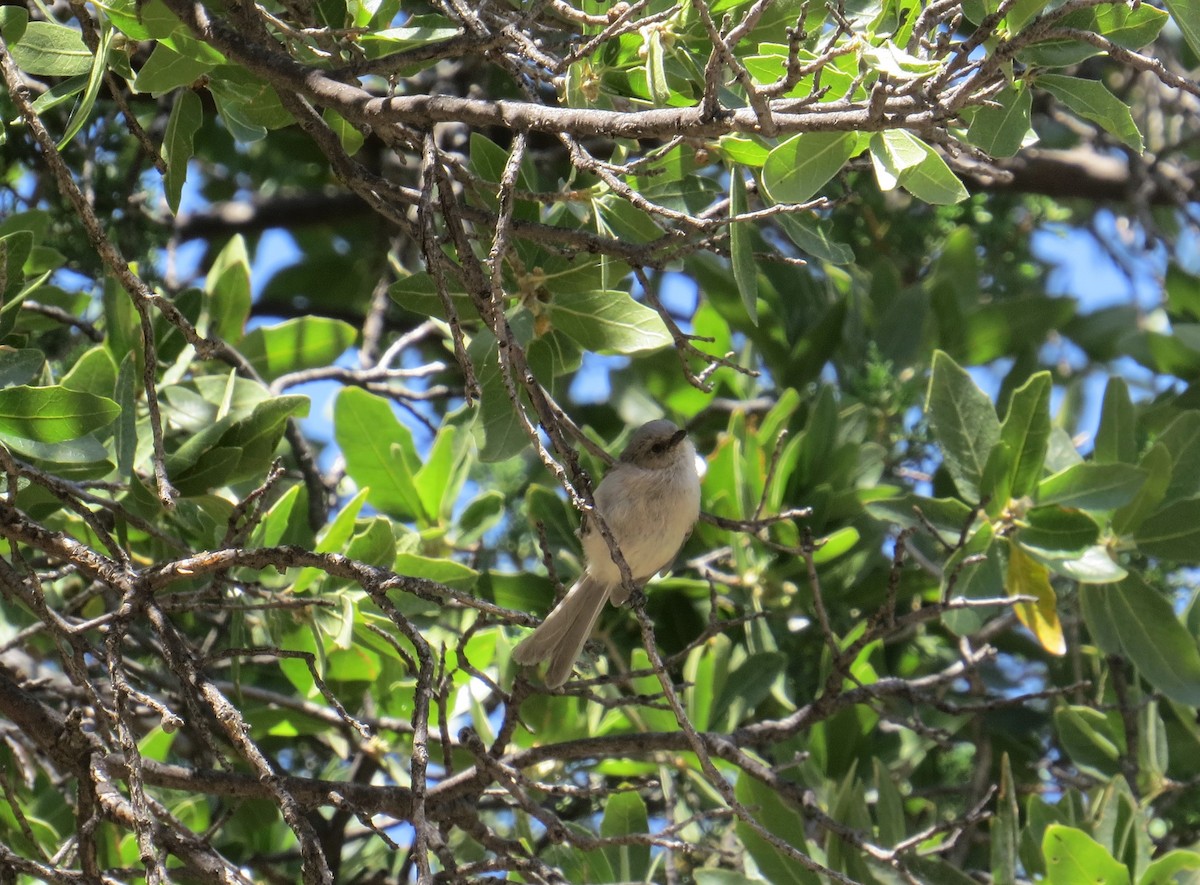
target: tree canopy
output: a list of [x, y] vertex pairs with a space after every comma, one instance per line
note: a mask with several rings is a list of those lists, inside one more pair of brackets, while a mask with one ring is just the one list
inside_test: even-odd
[[[0, 8], [0, 214], [0, 868], [4, 882], [321, 882], [438, 881], [784, 883], [1177, 883], [1200, 877], [1200, 400], [1190, 386], [1200, 377], [1200, 8], [1194, 0], [482, 0], [223, 0], [7, 0]], [[701, 519], [670, 573], [604, 615], [574, 678], [553, 691], [510, 653], [582, 569], [577, 520], [631, 428], [662, 415], [685, 427], [706, 461]], [[1054, 237], [1104, 255], [1116, 292], [1071, 291], [1056, 276]]]

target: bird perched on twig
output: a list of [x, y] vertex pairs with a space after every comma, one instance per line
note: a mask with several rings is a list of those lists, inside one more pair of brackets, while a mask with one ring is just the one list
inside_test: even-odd
[[[647, 422], [635, 431], [626, 447], [594, 491], [594, 506], [620, 551], [634, 586], [641, 587], [655, 574], [670, 567], [699, 517], [700, 487], [696, 450], [683, 431], [666, 419]], [[585, 513], [580, 533], [587, 564], [584, 572], [537, 629], [514, 649], [513, 659], [522, 666], [549, 660], [545, 683], [552, 688], [565, 683], [606, 601], [620, 606], [630, 595], [608, 541], [594, 520]]]

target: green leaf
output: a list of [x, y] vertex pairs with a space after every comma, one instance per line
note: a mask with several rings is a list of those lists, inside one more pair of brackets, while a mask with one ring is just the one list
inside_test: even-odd
[[6, 348], [0, 348], [0, 389], [25, 384], [34, 379], [41, 371], [46, 361], [46, 354], [39, 350], [33, 349], [23, 349], [17, 350]]
[[903, 174], [923, 161], [925, 157], [925, 146], [919, 139], [904, 130], [886, 130], [872, 135], [870, 141], [870, 153], [877, 181], [881, 190], [890, 191], [898, 185]]
[[1157, 442], [1167, 448], [1171, 458], [1171, 477], [1163, 498], [1166, 502], [1200, 495], [1200, 410], [1186, 410], [1160, 434]]
[[966, 372], [942, 351], [935, 351], [926, 404], [926, 409], [937, 441], [942, 448], [944, 463], [963, 499], [974, 502], [980, 499], [980, 484], [987, 459], [1000, 437], [1000, 426], [992, 403]]
[[0, 33], [10, 49], [19, 43], [24, 34], [29, 22], [28, 10], [23, 7], [7, 6], [0, 7]]
[[1133, 463], [1137, 456], [1134, 409], [1125, 380], [1118, 376], [1111, 376], [1107, 384], [1104, 395], [1100, 421], [1095, 440], [1094, 454], [1096, 461]]
[[1049, 568], [1058, 574], [1083, 584], [1107, 584], [1123, 580], [1128, 574], [1127, 570], [1113, 560], [1107, 547], [1098, 544], [1087, 548], [1077, 555], [1065, 556], [1061, 553], [1052, 553], [1048, 556], [1046, 551], [1035, 550], [1034, 553], [1047, 564]]
[[1172, 262], [1167, 268], [1165, 286], [1169, 310], [1174, 314], [1184, 315], [1191, 320], [1200, 319], [1200, 276], [1192, 274]]
[[1113, 515], [1112, 527], [1115, 534], [1123, 535], [1138, 528], [1144, 519], [1159, 506], [1166, 494], [1172, 476], [1172, 464], [1171, 455], [1167, 447], [1160, 441], [1145, 453], [1139, 461], [1139, 467], [1147, 473], [1147, 479], [1131, 501], [1117, 510]]
[[1020, 544], [1036, 553], [1054, 554], [1064, 552], [1078, 552], [1095, 543], [1099, 534], [1099, 525], [1084, 512], [1056, 505], [1046, 505], [1029, 509], [1016, 536]]
[[826, 132], [796, 134], [771, 150], [763, 166], [762, 175], [763, 186], [772, 200], [778, 203], [801, 203], [810, 199], [831, 179], [838, 173], [853, 154], [857, 146], [857, 137], [852, 133]]
[[1108, 654], [1122, 655], [1129, 659], [1148, 682], [1173, 700], [1192, 707], [1200, 706], [1200, 654], [1195, 640], [1180, 621], [1168, 600], [1136, 574], [1132, 573], [1121, 582], [1102, 586], [1086, 586], [1081, 589], [1080, 598], [1085, 623], [1094, 640]]
[[1087, 772], [1102, 779], [1106, 779], [1120, 773], [1120, 760], [1125, 751], [1123, 736], [1102, 712], [1088, 707], [1070, 705], [1059, 708], [1054, 714], [1055, 727], [1062, 745], [1075, 765]]
[[468, 503], [457, 519], [456, 528], [460, 545], [466, 545], [476, 542], [488, 531], [497, 525], [505, 514], [505, 499], [503, 494], [493, 489], [483, 493]]
[[434, 518], [448, 514], [456, 501], [464, 477], [459, 456], [460, 446], [456, 445], [458, 428], [451, 424], [444, 424], [439, 430], [425, 462], [414, 476], [414, 485], [421, 499], [425, 512]]
[[1129, 885], [1130, 881], [1128, 869], [1113, 858], [1102, 846], [1081, 830], [1053, 823], [1046, 829], [1042, 845], [1049, 885]]
[[90, 393], [102, 397], [111, 397], [114, 393], [118, 368], [110, 353], [101, 343], [81, 354], [72, 367], [61, 379], [61, 385], [72, 390]]
[[[758, 326], [758, 271], [755, 261], [750, 226], [746, 223], [731, 222], [729, 226], [730, 250], [734, 278], [750, 321]], [[731, 219], [746, 212], [748, 207], [746, 187], [741, 169], [735, 166], [730, 173], [730, 193], [729, 214]]]
[[365, 141], [364, 137], [361, 131], [344, 117], [329, 107], [322, 112], [322, 118], [329, 127], [337, 136], [347, 156], [354, 156], [361, 148]]
[[767, 698], [777, 677], [784, 671], [787, 663], [786, 655], [776, 652], [761, 652], [750, 656], [728, 675], [719, 695], [713, 701], [709, 716], [709, 720], [713, 727], [723, 731], [733, 729], [763, 701]]
[[428, 518], [413, 480], [414, 465], [419, 464], [409, 430], [401, 424], [387, 400], [358, 388], [343, 388], [334, 403], [334, 424], [335, 438], [345, 457], [347, 475], [362, 489], [369, 489], [368, 501], [380, 511], [402, 519], [424, 519]]
[[370, 57], [375, 58], [402, 50], [446, 41], [458, 36], [461, 32], [460, 28], [444, 16], [431, 14], [409, 16], [402, 27], [389, 28], [365, 34], [360, 38]]
[[1098, 124], [1129, 147], [1140, 153], [1143, 149], [1143, 140], [1128, 107], [1102, 84], [1096, 81], [1054, 74], [1042, 74], [1036, 78], [1036, 84], [1053, 95], [1069, 108], [1082, 117]]
[[23, 268], [33, 249], [34, 239], [32, 232], [25, 230], [18, 230], [0, 237], [0, 295], [5, 301], [20, 291], [24, 282]]
[[479, 578], [479, 572], [461, 563], [448, 559], [427, 557], [415, 554], [402, 552], [397, 555], [392, 568], [397, 574], [423, 578], [441, 583], [454, 588], [463, 590], [471, 589]]
[[1171, 561], [1191, 563], [1200, 563], [1200, 499], [1184, 499], [1170, 504], [1144, 519], [1133, 535], [1140, 553], [1150, 556]]
[[1200, 870], [1200, 853], [1191, 850], [1175, 849], [1161, 856], [1148, 865], [1137, 885], [1173, 885], [1180, 880], [1175, 874], [1185, 871], [1193, 871]]
[[24, 32], [17, 43], [9, 46], [9, 50], [18, 67], [25, 73], [40, 76], [60, 76], [65, 77], [88, 74], [93, 68], [93, 54], [84, 43], [80, 32], [60, 24], [41, 21], [29, 21], [25, 27]]
[[625, 292], [610, 290], [561, 294], [556, 294], [545, 309], [553, 327], [561, 330], [586, 349], [601, 353], [631, 354], [671, 346], [673, 340], [662, 319], [654, 310], [639, 303]]
[[394, 565], [396, 554], [396, 538], [389, 519], [382, 517], [376, 517], [368, 520], [365, 527], [359, 526], [346, 547], [345, 553], [350, 558], [375, 567], [390, 567]]
[[156, 96], [164, 94], [180, 87], [190, 87], [204, 75], [213, 70], [215, 64], [179, 52], [160, 42], [155, 44], [154, 48], [135, 78], [133, 86], [136, 91], [149, 93]]
[[765, 162], [770, 150], [758, 139], [741, 135], [723, 135], [718, 140], [718, 147], [722, 154], [731, 162], [752, 168], [761, 168]]
[[849, 246], [832, 240], [826, 227], [812, 220], [790, 213], [786, 213], [776, 216], [775, 220], [788, 238], [802, 251], [815, 258], [837, 265], [849, 264], [854, 258], [854, 253]]
[[1022, 145], [1030, 130], [1032, 99], [1030, 91], [1023, 82], [1008, 86], [992, 98], [997, 106], [982, 106], [976, 110], [967, 131], [967, 140], [992, 157], [1010, 157], [1015, 155]]
[[1011, 497], [1021, 497], [1031, 492], [1044, 472], [1044, 465], [1051, 430], [1050, 407], [1051, 380], [1048, 372], [1039, 372], [1029, 378], [1027, 382], [1013, 393], [1000, 433], [1000, 439], [1009, 446], [1013, 454], [1010, 471]]
[[90, 115], [107, 69], [108, 54], [114, 32], [107, 22], [102, 20], [98, 50], [94, 55], [83, 95], [72, 113], [71, 118], [58, 144], [58, 149], [62, 150], [85, 125]]
[[268, 84], [255, 78], [243, 69], [230, 65], [222, 65], [209, 81], [208, 88], [215, 101], [219, 115], [229, 132], [238, 141], [247, 145], [265, 138], [267, 130], [281, 128], [292, 122], [292, 117], [283, 107], [273, 88]]
[[[770, 788], [741, 771], [735, 785], [735, 798], [751, 811], [756, 821], [768, 832], [800, 851], [808, 853], [803, 817]], [[751, 826], [739, 820], [735, 826], [738, 841], [751, 856], [764, 878], [773, 885], [818, 885], [818, 877], [765, 839]]]
[[1001, 757], [1000, 776], [996, 798], [996, 810], [990, 821], [990, 852], [992, 880], [999, 885], [1009, 885], [1016, 881], [1018, 859], [1017, 854], [1020, 836], [1018, 796], [1008, 753], [1004, 752]]
[[1085, 462], [1075, 465], [1042, 480], [1037, 487], [1036, 499], [1039, 504], [1059, 504], [1063, 506], [1096, 511], [1112, 510], [1129, 502], [1146, 481], [1146, 472], [1129, 464]]
[[183, 186], [186, 180], [188, 162], [194, 153], [194, 136], [204, 121], [202, 103], [198, 95], [190, 89], [182, 89], [176, 97], [167, 123], [162, 146], [163, 158], [167, 165], [163, 188], [172, 214], [178, 212]]
[[474, 336], [467, 350], [472, 361], [477, 367], [477, 375], [481, 389], [481, 401], [474, 428], [479, 448], [479, 457], [484, 462], [502, 461], [519, 453], [530, 444], [522, 421], [508, 395], [499, 364], [496, 339], [488, 332], [482, 331]]
[[120, 365], [115, 388], [115, 393], [120, 412], [115, 431], [115, 440], [118, 477], [124, 481], [132, 479], [137, 445], [136, 369], [136, 357], [131, 353], [125, 356]]
[[1164, 0], [1165, 5], [1184, 36], [1193, 53], [1200, 56], [1200, 2], [1196, 0]]
[[[600, 834], [602, 838], [614, 838], [638, 834], [647, 834], [649, 830], [648, 812], [643, 798], [635, 791], [611, 792], [605, 804], [604, 815], [600, 824]], [[646, 882], [651, 860], [650, 846], [646, 844], [609, 845], [603, 849], [616, 876], [614, 881], [625, 882]]]
[[965, 187], [938, 152], [919, 139], [916, 139], [924, 149], [925, 157], [921, 162], [900, 174], [899, 185], [915, 197], [931, 205], [951, 205], [965, 200], [969, 195]]
[[862, 58], [870, 67], [894, 80], [903, 82], [930, 75], [942, 67], [942, 62], [913, 56], [898, 47], [889, 40], [885, 40], [880, 45], [864, 44], [861, 51]]
[[168, 463], [168, 472], [174, 485], [185, 496], [190, 497], [203, 495], [211, 490], [219, 488], [230, 482], [238, 465], [242, 458], [242, 449], [219, 445], [206, 448], [189, 465], [178, 468], [169, 458]]
[[180, 24], [179, 19], [173, 15], [161, 0], [102, 0], [97, 6], [101, 8], [112, 23], [120, 30], [135, 40], [157, 40], [170, 37]]
[[257, 404], [249, 415], [233, 423], [220, 439], [220, 445], [236, 447], [243, 453], [231, 478], [235, 481], [260, 477], [274, 457], [289, 418], [306, 416], [309, 405], [309, 397], [300, 395], [288, 395], [271, 397]]
[[[205, 279], [208, 319], [207, 332], [229, 342], [242, 341], [244, 327], [251, 311], [252, 293], [250, 260], [245, 241], [241, 234], [235, 234], [226, 244], [213, 262]], [[250, 348], [260, 348], [259, 359], [265, 359], [269, 371], [273, 358], [267, 353], [273, 348], [286, 348], [290, 342], [289, 335], [299, 336], [304, 330], [294, 326], [283, 332], [273, 331], [279, 327], [261, 327]], [[284, 355], [273, 359], [281, 365], [285, 365], [288, 357]], [[246, 342], [242, 343], [242, 352], [250, 358]], [[343, 330], [343, 337], [351, 337]]]
[[[923, 527], [928, 522], [948, 544], [956, 544], [972, 512], [970, 507], [957, 498], [945, 498], [931, 499], [907, 493], [899, 496], [865, 502], [865, 510], [877, 519], [887, 520], [905, 528]], [[924, 520], [917, 516], [918, 509]]]
[[273, 380], [285, 374], [311, 368], [327, 366], [353, 344], [357, 337], [357, 329], [344, 321], [318, 316], [302, 316], [273, 325], [257, 327], [246, 334], [240, 348], [243, 354], [266, 379]]
[[[445, 318], [446, 311], [432, 276], [423, 270], [402, 278], [393, 284], [388, 291], [390, 297], [403, 308], [427, 316]], [[450, 301], [460, 318], [470, 317], [476, 313], [470, 297], [455, 278], [446, 280]]]
[[644, 44], [646, 52], [645, 63], [645, 73], [650, 97], [655, 104], [664, 105], [670, 101], [671, 91], [668, 85], [665, 68], [661, 31], [657, 27], [648, 30], [648, 35]]
[[0, 390], [0, 432], [26, 439], [47, 443], [58, 443], [70, 441], [106, 426], [116, 419], [120, 411], [118, 404], [106, 397], [68, 389], [62, 386], [32, 387], [21, 385]]

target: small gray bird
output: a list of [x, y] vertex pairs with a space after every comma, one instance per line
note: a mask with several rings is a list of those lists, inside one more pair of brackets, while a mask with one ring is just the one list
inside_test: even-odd
[[[666, 419], [649, 421], [635, 431], [616, 464], [611, 467], [593, 493], [594, 503], [620, 550], [635, 584], [640, 587], [655, 574], [670, 566], [699, 517], [700, 487], [696, 451], [685, 432]], [[587, 564], [584, 572], [540, 626], [517, 646], [512, 655], [516, 662], [526, 666], [549, 660], [545, 683], [553, 688], [565, 683], [606, 601], [620, 606], [629, 597], [605, 537], [585, 514], [580, 534]]]

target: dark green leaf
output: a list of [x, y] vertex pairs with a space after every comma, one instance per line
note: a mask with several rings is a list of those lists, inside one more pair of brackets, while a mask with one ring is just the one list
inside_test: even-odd
[[764, 652], [752, 655], [740, 664], [736, 669], [729, 673], [720, 693], [713, 703], [710, 714], [712, 726], [723, 731], [733, 729], [768, 696], [777, 676], [784, 671], [787, 657], [777, 652]]
[[213, 62], [195, 58], [176, 51], [163, 43], [156, 43], [150, 55], [139, 71], [133, 85], [135, 90], [158, 96], [181, 87], [189, 87], [214, 68]]
[[1133, 534], [1139, 551], [1149, 556], [1179, 562], [1200, 563], [1200, 499], [1183, 499], [1170, 504], [1144, 519]]
[[0, 388], [4, 388], [26, 384], [37, 376], [41, 372], [46, 360], [46, 355], [41, 351], [34, 349], [23, 349], [17, 350], [6, 348], [0, 348]]
[[942, 448], [944, 463], [961, 495], [969, 501], [978, 501], [980, 497], [980, 484], [987, 459], [1000, 436], [1000, 426], [992, 403], [965, 371], [943, 352], [937, 351], [934, 356], [926, 407], [936, 439]]
[[74, 109], [70, 120], [58, 144], [61, 151], [87, 123], [106, 72], [109, 49], [113, 34], [112, 28], [106, 22], [102, 24], [98, 49], [94, 56], [82, 97]]
[[0, 296], [6, 301], [21, 289], [25, 280], [23, 268], [33, 249], [34, 239], [32, 232], [25, 230], [18, 230], [0, 237]]
[[1095, 543], [1099, 534], [1099, 525], [1084, 512], [1056, 505], [1047, 505], [1032, 508], [1025, 514], [1024, 523], [1018, 531], [1017, 541], [1035, 553], [1051, 555], [1064, 552], [1077, 552]]
[[203, 121], [203, 108], [199, 96], [190, 89], [183, 89], [176, 96], [166, 128], [162, 148], [163, 158], [167, 165], [164, 188], [169, 208], [174, 213], [178, 211], [182, 190], [187, 174], [187, 165], [193, 154], [193, 140]]
[[1018, 859], [1017, 854], [1020, 832], [1018, 797], [1008, 752], [1001, 756], [1000, 777], [996, 799], [996, 811], [990, 822], [990, 844], [991, 874], [995, 883], [1015, 883]]
[[818, 223], [794, 214], [786, 213], [776, 216], [775, 220], [790, 240], [802, 251], [815, 258], [837, 265], [849, 264], [854, 258], [853, 251], [845, 244], [831, 240], [828, 231]]
[[1120, 760], [1125, 751], [1123, 735], [1104, 714], [1089, 707], [1077, 706], [1065, 706], [1055, 711], [1054, 719], [1060, 742], [1074, 764], [1090, 774], [1106, 779], [1120, 773]]
[[1037, 487], [1036, 499], [1039, 504], [1054, 504], [1086, 510], [1102, 511], [1114, 509], [1130, 502], [1146, 480], [1146, 472], [1129, 464], [1087, 462], [1072, 466], [1041, 481]]
[[1013, 393], [1000, 433], [1000, 439], [1008, 445], [1012, 453], [1010, 476], [1012, 497], [1021, 497], [1031, 492], [1043, 474], [1051, 427], [1049, 410], [1050, 402], [1051, 380], [1048, 372], [1038, 372]]
[[1106, 653], [1126, 656], [1149, 683], [1172, 699], [1190, 706], [1200, 706], [1200, 654], [1195, 640], [1180, 621], [1168, 600], [1136, 574], [1132, 574], [1117, 584], [1082, 587], [1080, 595], [1084, 620], [1093, 638]]
[[[767, 831], [798, 850], [807, 853], [807, 844], [802, 816], [790, 806], [772, 789], [743, 772], [738, 778], [735, 787], [735, 796], [743, 805], [752, 810], [755, 820]], [[773, 885], [817, 885], [817, 876], [762, 837], [754, 828], [739, 820], [736, 826], [739, 842], [753, 858], [761, 874]]]
[[111, 397], [114, 393], [117, 374], [117, 366], [108, 350], [101, 345], [97, 345], [82, 353], [72, 367], [61, 379], [62, 386], [69, 389], [93, 394], [100, 397]]
[[1096, 461], [1133, 463], [1137, 456], [1134, 409], [1125, 381], [1117, 375], [1109, 379], [1105, 391], [1099, 427], [1097, 431], [1094, 452]]
[[[758, 293], [757, 268], [753, 251], [753, 242], [749, 225], [743, 222], [731, 222], [729, 226], [730, 249], [733, 274], [749, 319], [754, 325], [758, 325]], [[730, 194], [729, 213], [731, 219], [745, 213], [748, 208], [745, 180], [741, 169], [736, 166], [730, 173]]]
[[1146, 452], [1139, 462], [1139, 467], [1146, 472], [1148, 478], [1131, 501], [1117, 510], [1113, 515], [1112, 527], [1115, 534], [1122, 535], [1138, 528], [1144, 518], [1152, 512], [1163, 500], [1170, 482], [1172, 465], [1171, 456], [1166, 446], [1159, 442]]
[[1165, 4], [1173, 19], [1180, 29], [1193, 53], [1200, 56], [1200, 2], [1196, 0], [1165, 0]]

